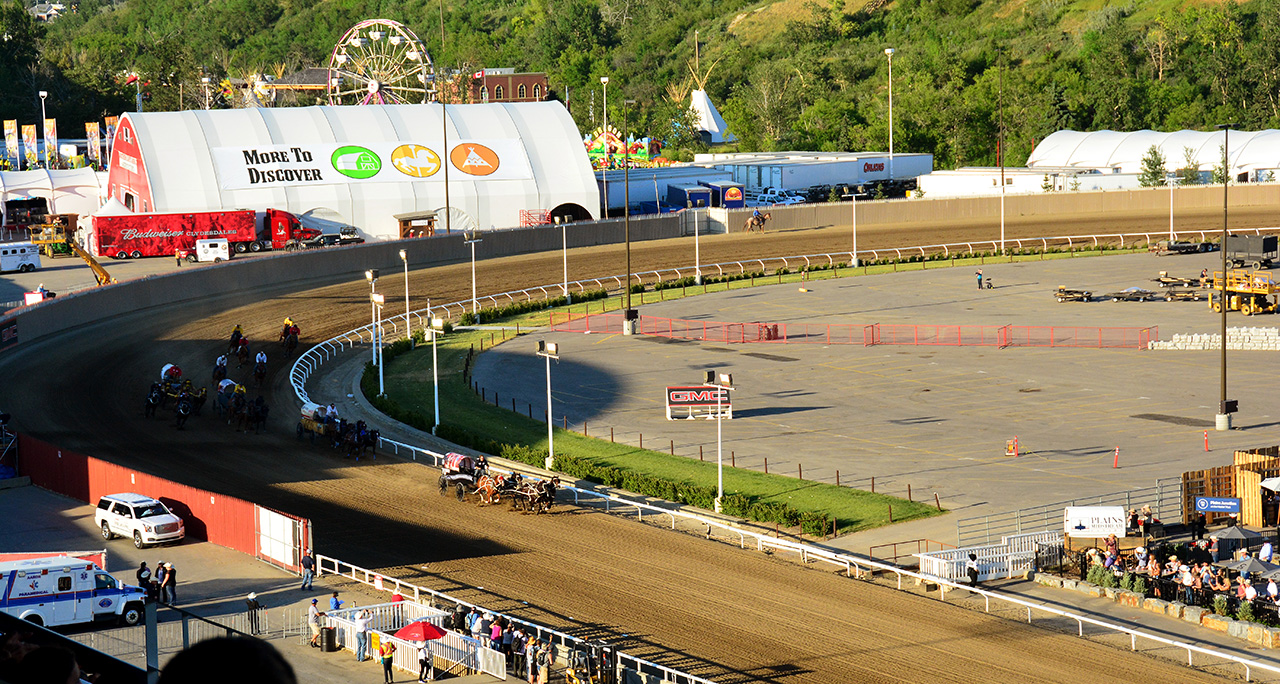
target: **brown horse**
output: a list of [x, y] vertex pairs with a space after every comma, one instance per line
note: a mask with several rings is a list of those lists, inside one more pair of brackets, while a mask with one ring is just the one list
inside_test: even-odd
[[751, 216], [746, 221], [743, 227], [746, 232], [759, 232], [763, 233], [766, 222], [771, 219], [771, 213], [764, 213], [759, 217]]

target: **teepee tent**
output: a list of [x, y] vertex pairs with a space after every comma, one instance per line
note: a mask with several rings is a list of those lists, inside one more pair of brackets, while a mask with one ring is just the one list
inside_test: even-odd
[[698, 89], [691, 92], [691, 105], [697, 113], [699, 118], [699, 129], [710, 135], [710, 144], [717, 144], [735, 141], [737, 137], [727, 131], [727, 125], [705, 91]]

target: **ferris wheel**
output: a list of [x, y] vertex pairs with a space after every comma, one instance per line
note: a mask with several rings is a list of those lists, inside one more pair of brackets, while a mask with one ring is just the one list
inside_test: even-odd
[[362, 21], [347, 31], [335, 46], [328, 63], [328, 102], [332, 105], [414, 104], [427, 102], [432, 91], [432, 63], [422, 43], [410, 29], [395, 21], [383, 19]]

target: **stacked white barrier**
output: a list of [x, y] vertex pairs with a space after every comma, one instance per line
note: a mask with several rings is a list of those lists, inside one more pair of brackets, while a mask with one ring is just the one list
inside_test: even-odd
[[[1280, 351], [1280, 328], [1237, 327], [1227, 329], [1227, 349], [1241, 351]], [[1148, 347], [1152, 350], [1221, 350], [1221, 333], [1192, 334], [1174, 334], [1168, 341], [1152, 341]]]

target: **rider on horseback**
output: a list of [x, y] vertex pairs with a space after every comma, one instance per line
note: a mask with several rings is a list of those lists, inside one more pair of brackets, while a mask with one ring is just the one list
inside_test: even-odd
[[255, 358], [255, 363], [266, 364], [267, 362], [267, 356], [264, 351], [260, 350]]
[[230, 338], [230, 346], [233, 347], [238, 346], [239, 342], [244, 336], [242, 326], [238, 323], [233, 329]]
[[215, 366], [225, 370], [227, 366], [228, 362], [227, 355], [223, 354], [218, 357], [215, 362]]
[[758, 206], [753, 210], [752, 219], [758, 222], [762, 220], [762, 214]]
[[294, 322], [290, 316], [286, 316], [283, 323], [283, 328], [278, 340], [283, 341], [287, 337], [290, 332], [292, 327], [294, 327]]

